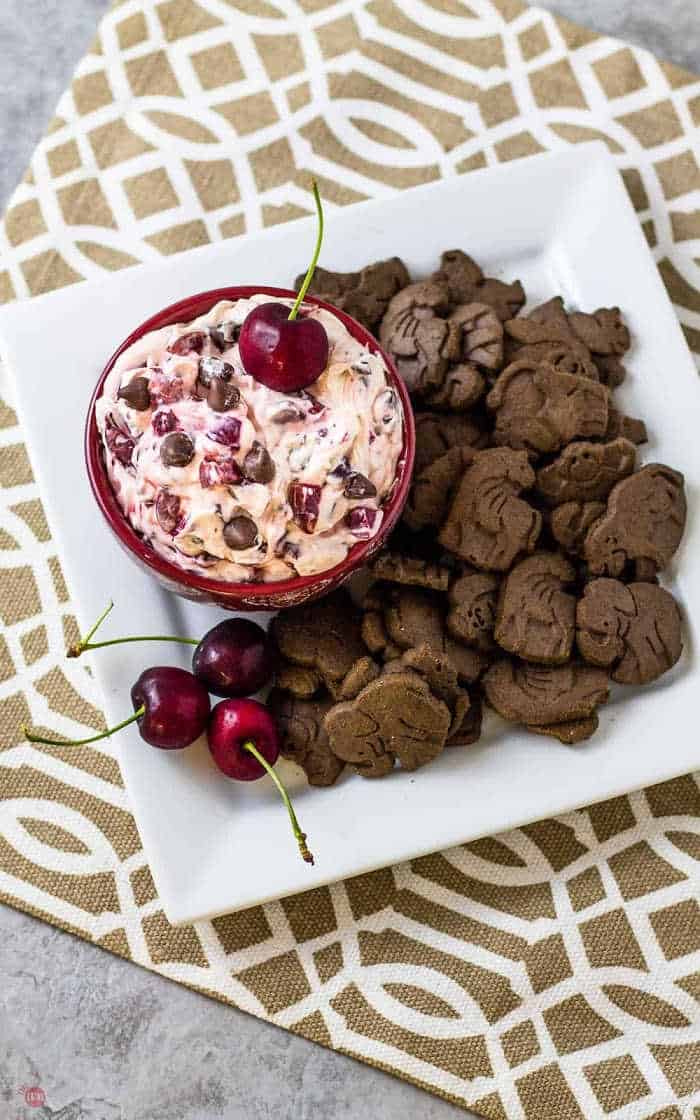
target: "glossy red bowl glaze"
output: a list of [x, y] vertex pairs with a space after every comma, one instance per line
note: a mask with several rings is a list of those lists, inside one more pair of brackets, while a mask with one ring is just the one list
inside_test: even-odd
[[88, 476], [96, 502], [118, 542], [137, 564], [173, 593], [192, 600], [211, 603], [230, 610], [254, 611], [279, 609], [315, 600], [340, 586], [379, 550], [399, 519], [408, 494], [415, 455], [415, 426], [408, 393], [391, 360], [368, 331], [351, 317], [331, 305], [310, 296], [305, 301], [326, 309], [336, 316], [355, 339], [383, 358], [387, 369], [389, 382], [396, 391], [402, 404], [404, 427], [404, 441], [393, 488], [384, 507], [384, 519], [377, 536], [354, 545], [340, 565], [319, 573], [263, 583], [235, 583], [210, 579], [169, 562], [146, 543], [125, 518], [112, 489], [104, 463], [104, 452], [95, 417], [95, 405], [102, 393], [104, 382], [116, 361], [126, 349], [148, 332], [177, 323], [187, 323], [207, 312], [220, 300], [235, 300], [262, 293], [273, 298], [295, 298], [295, 291], [256, 285], [222, 288], [198, 294], [165, 308], [138, 327], [119, 347], [109, 360], [98, 381], [88, 411], [85, 433], [85, 455]]

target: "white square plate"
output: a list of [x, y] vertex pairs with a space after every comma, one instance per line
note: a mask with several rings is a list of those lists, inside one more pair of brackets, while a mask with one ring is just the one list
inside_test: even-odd
[[[301, 862], [289, 831], [287, 817], [269, 778], [250, 786], [231, 783], [214, 770], [204, 741], [173, 755], [146, 748], [133, 728], [119, 735], [120, 764], [166, 916], [178, 924], [263, 902], [558, 813], [690, 771], [700, 765], [697, 725], [698, 670], [690, 632], [682, 663], [655, 687], [618, 693], [602, 712], [600, 731], [589, 744], [574, 750], [487, 719], [484, 738], [473, 748], [450, 750], [425, 770], [371, 783], [349, 772], [330, 790], [312, 790], [292, 764], [280, 764], [318, 861], [313, 869]], [[451, 179], [335, 212], [329, 221], [321, 262], [328, 268], [349, 269], [398, 253], [417, 277], [432, 271], [443, 249], [461, 246], [499, 276], [522, 278], [532, 304], [561, 291], [569, 303], [589, 310], [601, 305], [621, 305], [634, 335], [630, 378], [618, 395], [631, 414], [647, 418], [652, 436], [643, 458], [666, 461], [687, 475], [690, 517], [686, 537], [669, 582], [694, 627], [700, 615], [700, 549], [698, 416], [700, 397], [695, 367], [614, 164], [603, 147], [593, 144]], [[304, 220], [73, 287], [0, 312], [0, 333], [15, 382], [32, 456], [84, 626], [113, 598], [116, 604], [109, 631], [201, 635], [220, 614], [165, 593], [122, 554], [98, 514], [88, 488], [82, 457], [83, 419], [93, 385], [106, 358], [130, 330], [161, 307], [194, 292], [232, 283], [289, 284], [307, 260], [314, 230], [313, 220]], [[178, 646], [129, 646], [100, 651], [91, 662], [104, 689], [106, 716], [113, 724], [128, 714], [130, 685], [148, 663], [188, 663]]]

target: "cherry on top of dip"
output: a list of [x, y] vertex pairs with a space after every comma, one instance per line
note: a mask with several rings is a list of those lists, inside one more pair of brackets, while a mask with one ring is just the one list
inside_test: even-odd
[[382, 525], [384, 505], [394, 485], [404, 437], [402, 404], [391, 385], [383, 358], [353, 338], [339, 318], [317, 305], [302, 305], [301, 315], [322, 325], [328, 338], [328, 364], [310, 388], [285, 394], [264, 385], [244, 371], [237, 340], [247, 315], [270, 298], [262, 294], [232, 302], [222, 301], [199, 319], [149, 332], [122, 353], [106, 379], [96, 407], [97, 425], [104, 445], [106, 471], [122, 511], [133, 528], [161, 555], [181, 568], [229, 582], [265, 582], [321, 573], [341, 562], [356, 542], [374, 537]]

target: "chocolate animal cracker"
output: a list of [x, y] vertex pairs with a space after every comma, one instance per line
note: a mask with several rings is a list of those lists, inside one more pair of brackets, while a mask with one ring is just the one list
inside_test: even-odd
[[456, 579], [450, 588], [448, 595], [449, 608], [446, 621], [448, 630], [457, 639], [488, 654], [494, 647], [493, 631], [495, 627], [497, 606], [500, 583], [499, 577], [492, 573], [469, 570]]
[[654, 565], [657, 571], [663, 570], [676, 552], [684, 531], [686, 516], [686, 504], [683, 475], [662, 464], [650, 464], [615, 485], [609, 496], [606, 512], [590, 529], [585, 540], [584, 555], [592, 573], [599, 575], [621, 576], [629, 562], [642, 560]]
[[578, 556], [582, 553], [586, 537], [589, 529], [605, 512], [606, 506], [605, 502], [596, 501], [586, 502], [570, 501], [556, 507], [552, 512], [549, 523], [551, 533], [557, 543], [569, 554], [573, 556]]
[[447, 519], [439, 535], [439, 541], [446, 548], [477, 568], [505, 572], [520, 553], [533, 551], [542, 526], [541, 514], [520, 497], [521, 492], [534, 486], [535, 476], [525, 451], [515, 451], [509, 448], [495, 448], [477, 452], [465, 472], [453, 498]]
[[456, 329], [459, 360], [494, 374], [503, 367], [503, 327], [496, 313], [487, 304], [477, 303], [467, 303], [456, 308], [450, 315], [450, 322]]
[[384, 614], [385, 625], [390, 639], [403, 650], [425, 646], [432, 648], [436, 653], [445, 654], [452, 663], [460, 681], [467, 683], [475, 681], [485, 667], [486, 661], [481, 653], [452, 639], [447, 632], [443, 605], [438, 597], [418, 588], [399, 587], [388, 589]]
[[599, 717], [595, 713], [589, 717], [577, 720], [572, 720], [546, 726], [527, 725], [527, 729], [534, 733], [558, 739], [562, 743], [566, 745], [575, 745], [592, 737], [599, 725]]
[[268, 705], [277, 723], [281, 739], [281, 754], [295, 762], [305, 771], [309, 784], [313, 786], [330, 786], [335, 782], [344, 768], [344, 763], [331, 751], [324, 725], [325, 716], [331, 710], [333, 703], [329, 696], [308, 700], [301, 699], [279, 689], [273, 689], [268, 698]]
[[560, 554], [541, 551], [518, 562], [508, 574], [501, 588], [494, 634], [496, 640], [502, 648], [526, 660], [548, 665], [561, 664], [569, 660], [574, 639], [575, 627], [576, 597], [565, 589], [574, 581], [575, 572], [568, 560]]
[[448, 288], [431, 280], [404, 287], [390, 302], [380, 328], [380, 341], [393, 358], [397, 369], [411, 393], [421, 396], [438, 388], [442, 383], [450, 359], [456, 356], [456, 331], [446, 319], [449, 309]]
[[633, 472], [636, 458], [635, 445], [627, 440], [620, 438], [608, 443], [575, 442], [568, 445], [553, 462], [537, 471], [537, 490], [549, 504], [556, 505], [573, 500], [582, 502], [605, 499], [615, 483]]
[[388, 551], [382, 551], [370, 565], [370, 572], [377, 579], [410, 586], [415, 586], [438, 591], [447, 591], [450, 573], [448, 569], [422, 559]]
[[558, 666], [538, 666], [505, 658], [498, 661], [488, 669], [483, 679], [483, 687], [489, 703], [505, 720], [539, 727], [592, 717], [598, 706], [606, 702], [609, 692], [607, 675], [602, 669], [576, 662]]
[[566, 444], [577, 438], [600, 438], [605, 434], [608, 422], [609, 391], [597, 382], [559, 372], [550, 366], [517, 361], [504, 370], [486, 399], [487, 406], [495, 415], [493, 438], [495, 443], [517, 449], [526, 449], [535, 455], [557, 451]]
[[366, 655], [367, 651], [361, 635], [361, 614], [344, 591], [338, 591], [317, 602], [288, 609], [279, 613], [272, 622], [271, 633], [283, 658], [296, 665], [316, 671], [331, 691], [338, 685], [358, 660]]
[[487, 383], [484, 376], [475, 365], [468, 363], [460, 363], [449, 368], [445, 374], [441, 385], [424, 395], [425, 404], [434, 409], [456, 412], [466, 411], [474, 406], [485, 392]]
[[416, 443], [415, 472], [419, 473], [427, 466], [456, 446], [461, 449], [485, 447], [487, 438], [481, 427], [471, 417], [428, 411], [419, 411], [415, 413]]
[[[317, 267], [314, 274], [311, 290], [313, 294], [346, 312], [371, 330], [376, 328], [385, 313], [390, 301], [395, 294], [411, 282], [406, 267], [399, 258], [395, 257], [368, 265], [360, 271], [347, 273], [333, 272]], [[295, 287], [299, 289], [304, 279], [304, 273], [295, 279]]]
[[336, 705], [325, 716], [325, 729], [333, 752], [340, 760], [350, 763], [363, 778], [383, 777], [392, 770], [396, 761], [406, 770], [414, 770], [436, 758], [443, 751], [452, 720], [448, 706], [434, 695], [426, 681], [414, 671], [406, 670], [402, 672], [387, 672], [364, 688], [354, 700]]
[[669, 592], [651, 583], [633, 583], [626, 585], [614, 579], [602, 578], [588, 583], [576, 609], [576, 638], [579, 651], [587, 662], [610, 669], [613, 680], [625, 684], [646, 684], [655, 680], [675, 665], [682, 653], [681, 617], [677, 603]]
[[445, 519], [453, 490], [462, 476], [464, 468], [474, 457], [469, 448], [454, 447], [420, 471], [415, 473], [403, 515], [403, 522], [411, 531], [418, 532], [429, 527], [438, 530]]

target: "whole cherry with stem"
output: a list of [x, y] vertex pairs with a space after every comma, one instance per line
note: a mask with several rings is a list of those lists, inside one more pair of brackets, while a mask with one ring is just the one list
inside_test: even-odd
[[323, 211], [317, 184], [314, 180], [312, 187], [318, 218], [317, 240], [311, 262], [291, 310], [284, 304], [272, 301], [260, 304], [251, 311], [243, 322], [239, 338], [239, 354], [246, 372], [268, 388], [282, 392], [301, 390], [316, 381], [326, 368], [329, 351], [328, 335], [319, 320], [308, 317], [298, 318], [299, 310], [310, 285], [320, 253], [324, 228]]
[[255, 693], [267, 683], [273, 674], [275, 661], [271, 642], [265, 630], [252, 620], [245, 618], [228, 618], [214, 626], [200, 639], [168, 635], [139, 635], [94, 641], [93, 637], [112, 609], [111, 602], [87, 634], [68, 649], [68, 657], [79, 657], [84, 652], [126, 643], [145, 641], [167, 641], [194, 646], [192, 669], [194, 676], [205, 685], [209, 692], [222, 697], [240, 697]]
[[62, 740], [44, 737], [23, 726], [23, 731], [28, 741], [55, 746], [83, 746], [103, 739], [135, 722], [143, 740], [153, 747], [166, 750], [177, 750], [185, 748], [199, 738], [206, 728], [210, 712], [210, 701], [207, 687], [191, 673], [178, 667], [158, 666], [145, 670], [130, 689], [134, 713], [115, 726], [91, 736], [77, 740]]
[[213, 708], [207, 729], [207, 740], [215, 764], [226, 776], [238, 781], [250, 781], [259, 779], [267, 773], [273, 780], [286, 807], [300, 853], [305, 862], [313, 864], [314, 859], [306, 843], [307, 836], [301, 829], [289, 795], [274, 767], [280, 752], [278, 728], [272, 714], [265, 706], [252, 699], [228, 699], [220, 702]]

